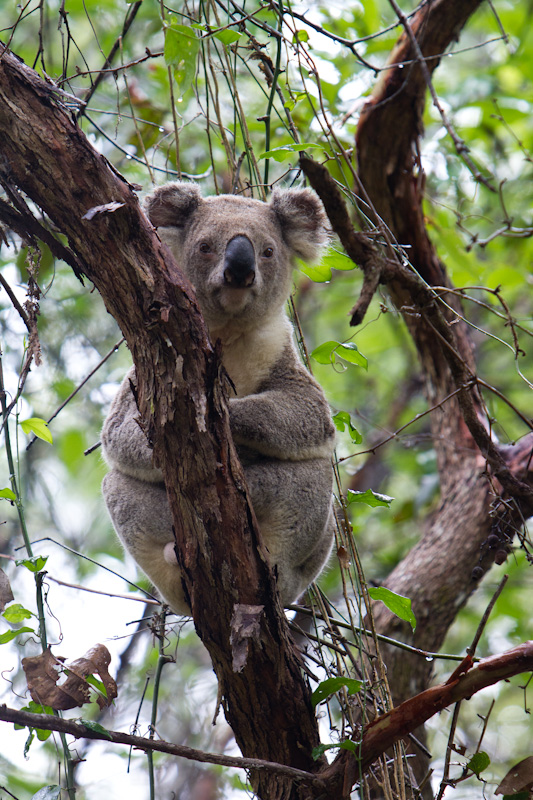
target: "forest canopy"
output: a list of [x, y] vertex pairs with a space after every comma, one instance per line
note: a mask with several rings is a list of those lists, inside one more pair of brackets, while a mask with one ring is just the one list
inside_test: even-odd
[[[532, 547], [526, 524], [533, 511], [531, 390], [532, 282], [531, 152], [532, 40], [529, 2], [435, 0], [422, 2], [238, 3], [233, 0], [169, 4], [30, 0], [2, 12], [0, 68], [0, 398], [2, 403], [0, 641], [3, 710], [0, 785], [7, 796], [25, 800], [47, 786], [47, 797], [209, 798], [294, 797], [528, 797], [533, 784], [528, 682], [533, 663], [529, 645]], [[154, 349], [161, 319], [149, 320], [140, 302], [148, 274], [160, 288], [174, 267], [156, 266], [157, 238], [139, 215], [136, 197], [172, 179], [196, 181], [205, 195], [227, 193], [266, 199], [274, 187], [312, 186], [324, 204], [331, 225], [332, 243], [320, 265], [296, 265], [290, 310], [303, 360], [325, 389], [337, 430], [336, 462], [337, 544], [330, 565], [299, 606], [267, 615], [269, 641], [280, 641], [279, 675], [294, 682], [295, 733], [285, 737], [289, 705], [272, 691], [268, 722], [260, 702], [238, 709], [240, 693], [267, 692], [265, 652], [256, 646], [242, 680], [211, 650], [205, 620], [225, 606], [219, 595], [206, 598], [204, 619], [186, 620], [163, 612], [149, 583], [122, 551], [104, 508], [99, 486], [106, 470], [99, 448], [101, 424], [128, 366]], [[30, 668], [63, 677], [53, 692], [40, 697]], [[130, 268], [132, 294], [121, 303], [122, 278]], [[157, 431], [159, 394], [145, 409]], [[183, 750], [158, 752], [145, 740], [160, 740]], [[170, 464], [175, 442], [155, 442]], [[384, 729], [392, 719], [395, 736], [387, 742]]]

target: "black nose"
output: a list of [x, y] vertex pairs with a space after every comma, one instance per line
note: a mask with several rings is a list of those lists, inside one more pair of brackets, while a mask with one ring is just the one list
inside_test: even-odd
[[238, 235], [233, 238], [226, 247], [224, 263], [224, 279], [226, 283], [232, 286], [240, 288], [251, 286], [255, 280], [255, 253], [251, 242], [246, 236]]

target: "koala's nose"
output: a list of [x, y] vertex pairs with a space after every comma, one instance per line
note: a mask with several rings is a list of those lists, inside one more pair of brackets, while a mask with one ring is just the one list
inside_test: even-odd
[[255, 280], [255, 255], [252, 243], [246, 236], [238, 235], [233, 238], [228, 244], [226, 248], [224, 262], [224, 279], [226, 283], [237, 288], [243, 288], [251, 286]]

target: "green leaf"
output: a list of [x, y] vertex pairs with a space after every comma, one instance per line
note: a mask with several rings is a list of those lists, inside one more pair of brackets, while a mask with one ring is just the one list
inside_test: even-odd
[[[49, 706], [43, 706], [32, 700], [27, 705], [19, 710], [23, 711], [27, 711], [31, 713], [39, 714], [44, 713], [52, 715], [54, 710]], [[24, 725], [20, 726], [20, 728], [27, 727]]]
[[359, 692], [362, 686], [362, 681], [341, 676], [337, 676], [325, 680], [320, 683], [317, 688], [312, 694], [312, 701], [313, 707], [338, 691], [343, 687], [346, 687], [350, 695]]
[[335, 364], [338, 357], [354, 365], [360, 366], [367, 370], [368, 365], [368, 361], [359, 351], [356, 344], [351, 342], [345, 343], [341, 343], [333, 340], [324, 343], [318, 347], [310, 354], [318, 363], [325, 364]]
[[0, 498], [2, 499], [6, 499], [10, 501], [16, 501], [16, 496], [14, 492], [9, 488], [5, 488], [1, 490], [0, 491]]
[[49, 557], [38, 556], [27, 559], [15, 560], [16, 566], [25, 566], [30, 572], [35, 573], [42, 571]]
[[294, 34], [292, 39], [293, 43], [297, 43], [298, 41], [303, 43], [307, 43], [309, 39], [309, 35], [307, 31], [303, 30], [296, 30]]
[[466, 767], [479, 777], [481, 772], [487, 768], [491, 764], [490, 758], [486, 752], [482, 751], [476, 753], [468, 763]]
[[[37, 714], [44, 714], [53, 715], [53, 709], [49, 706], [43, 706], [33, 701], [30, 701], [27, 706], [22, 708], [21, 710]], [[36, 734], [39, 741], [46, 741], [52, 733], [52, 730], [47, 730], [30, 727], [31, 731], [35, 731]], [[19, 725], [15, 724], [15, 729], [21, 729], [27, 727], [24, 725]]]
[[51, 444], [53, 443], [52, 435], [49, 430], [47, 422], [40, 418], [31, 418], [19, 422], [20, 425], [25, 434], [33, 433], [37, 437]]
[[35, 736], [35, 730], [30, 728], [29, 731], [24, 747], [24, 758], [28, 757], [29, 750]]
[[502, 800], [531, 800], [531, 793], [527, 791], [523, 791], [516, 794], [510, 795], [507, 794], [502, 797]]
[[339, 343], [335, 341], [328, 341], [316, 348], [311, 352], [310, 357], [322, 364], [335, 364], [335, 359], [334, 352]]
[[56, 785], [50, 785], [40, 789], [39, 791], [32, 796], [31, 800], [59, 800], [61, 793], [61, 787]]
[[299, 101], [307, 97], [307, 92], [298, 92], [294, 95], [294, 99], [290, 99], [285, 102], [284, 106], [288, 111], [292, 111], [295, 107]]
[[358, 755], [358, 745], [354, 742], [350, 740], [345, 740], [339, 743], [321, 744], [312, 749], [312, 757], [316, 762], [326, 751], [334, 748], [338, 748], [348, 750], [354, 753], [354, 755]]
[[335, 250], [331, 249], [321, 260], [319, 264], [315, 265], [309, 265], [301, 262], [299, 266], [302, 272], [315, 282], [321, 283], [330, 282], [333, 269], [340, 271], [349, 271], [355, 269], [357, 265], [346, 255]]
[[337, 349], [336, 354], [348, 362], [366, 369], [368, 368], [368, 360], [360, 353], [356, 344], [352, 342], [348, 342], [340, 345]]
[[46, 741], [51, 735], [53, 731], [52, 730], [48, 730], [36, 728], [35, 730], [37, 737], [39, 741]]
[[3, 634], [0, 634], [0, 645], [7, 643], [11, 641], [19, 635], [23, 633], [34, 633], [33, 629], [25, 626], [16, 630], [10, 630]]
[[304, 151], [313, 148], [318, 148], [324, 150], [324, 148], [321, 144], [307, 142], [309, 143], [302, 143], [298, 144], [294, 143], [280, 146], [265, 152], [259, 155], [259, 159], [272, 158], [277, 162], [281, 162], [290, 158], [295, 153]]
[[241, 38], [242, 34], [232, 29], [226, 29], [214, 33], [214, 37], [221, 41], [226, 46], [230, 45], [236, 42]]
[[389, 507], [394, 499], [393, 498], [383, 494], [377, 493], [370, 489], [363, 491], [348, 490], [346, 496], [346, 501], [348, 505], [355, 503], [362, 503], [371, 507]]
[[100, 724], [90, 720], [83, 719], [80, 719], [80, 723], [90, 730], [103, 735], [107, 738], [112, 740], [112, 736], [110, 735], [109, 731]]
[[411, 607], [411, 599], [397, 594], [393, 592], [385, 587], [375, 587], [368, 590], [369, 596], [374, 600], [379, 600], [383, 602], [390, 611], [403, 620], [409, 622], [414, 632], [416, 625], [416, 619]]
[[31, 611], [25, 608], [19, 603], [15, 603], [6, 608], [2, 615], [6, 620], [8, 622], [12, 624], [20, 624], [24, 619], [28, 619], [34, 616]]
[[164, 56], [166, 64], [173, 69], [176, 82], [181, 96], [191, 87], [196, 71], [196, 61], [200, 46], [200, 41], [190, 26], [180, 25], [173, 18], [170, 23], [165, 23], [165, 33]]
[[328, 283], [331, 279], [331, 268], [323, 260], [317, 264], [313, 265], [302, 263], [300, 265], [300, 270], [315, 283]]
[[360, 444], [364, 440], [362, 436], [352, 423], [350, 414], [345, 411], [338, 411], [332, 418], [337, 430], [344, 432], [347, 428], [353, 442], [356, 444]]
[[85, 678], [86, 682], [92, 686], [102, 695], [107, 698], [107, 691], [104, 683], [96, 678], [92, 674], [88, 674]]

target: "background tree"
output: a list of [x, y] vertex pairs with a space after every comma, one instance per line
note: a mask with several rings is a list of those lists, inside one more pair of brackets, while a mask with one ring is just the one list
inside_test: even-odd
[[[511, 9], [442, 0], [402, 11], [391, 1], [351, 9], [319, 6], [306, 13], [274, 4], [270, 9], [204, 4], [176, 9], [133, 4], [122, 21], [113, 5], [53, 10], [29, 2], [4, 37], [12, 50], [55, 81], [48, 94], [72, 112], [100, 150], [130, 181], [144, 186], [174, 177], [196, 177], [208, 191], [247, 191], [261, 197], [271, 183], [297, 183], [305, 175], [324, 200], [333, 228], [353, 262], [334, 249], [321, 268], [301, 274], [295, 304], [316, 374], [327, 389], [339, 424], [339, 473], [347, 496], [346, 517], [355, 527], [339, 530], [340, 570], [330, 570], [321, 583], [332, 605], [317, 596], [311, 630], [302, 610], [294, 623], [308, 631], [309, 668], [317, 681], [332, 675], [367, 678], [365, 691], [351, 696], [349, 683], [326, 705], [331, 739], [360, 739], [360, 722], [389, 708], [391, 700], [374, 639], [359, 632], [370, 606], [357, 552], [361, 553], [366, 577], [413, 599], [416, 632], [376, 601], [373, 623], [377, 631], [429, 652], [415, 653], [387, 645], [382, 650], [395, 704], [426, 689], [433, 669], [448, 677], [451, 664], [434, 660], [456, 616], [490, 565], [514, 554], [504, 567], [511, 575], [476, 652], [497, 653], [527, 637], [526, 570], [530, 550], [523, 523], [531, 512], [527, 358], [531, 310], [527, 291], [531, 226], [523, 188], [529, 165], [527, 3]], [[121, 322], [134, 357], [143, 350], [135, 335], [144, 322], [125, 322], [135, 303], [112, 307], [107, 296], [126, 261], [109, 243], [132, 230], [116, 210], [102, 210], [85, 242], [74, 206], [36, 194], [45, 170], [49, 185], [81, 200], [97, 189], [97, 184], [75, 187], [76, 172], [61, 172], [63, 149], [51, 165], [29, 147], [22, 153], [25, 176], [4, 131], [2, 176], [6, 197], [0, 209], [7, 230], [13, 231], [5, 252], [3, 332], [8, 454], [16, 455], [20, 419], [50, 416], [107, 352], [110, 357], [52, 423], [54, 455], [40, 441], [22, 458], [10, 490], [34, 540], [38, 531], [120, 573], [120, 554], [103, 514], [97, 488], [102, 472], [97, 454], [81, 455], [96, 439], [103, 410], [125, 368], [128, 354], [111, 357], [120, 335], [95, 295], [80, 287], [71, 269], [89, 275]], [[469, 760], [482, 743], [465, 709], [453, 717], [447, 760], [454, 742], [465, 749], [455, 772], [445, 763], [443, 783], [429, 781], [423, 756], [403, 762], [402, 747], [395, 751], [396, 773], [373, 768], [383, 797], [443, 794], [447, 780], [469, 779], [455, 794], [480, 794], [479, 777], [497, 783], [507, 769], [497, 733], [516, 704], [511, 689], [499, 688], [500, 702], [488, 723], [483, 746], [496, 764]], [[122, 593], [98, 567], [48, 541], [33, 551], [49, 554], [46, 577], [40, 570], [37, 607], [31, 597], [22, 604], [40, 614], [41, 645], [45, 618], [49, 641], [73, 642], [72, 629], [96, 619], [95, 634], [82, 647], [124, 630], [118, 611], [107, 634], [102, 613], [77, 601], [74, 622], [63, 609], [70, 590], [53, 582], [57, 577]], [[175, 646], [158, 622], [160, 651], [155, 680], [152, 722], [165, 738], [209, 747], [194, 690], [175, 706], [169, 667], [159, 674]], [[492, 586], [487, 581], [451, 630], [448, 649], [459, 654], [472, 639]], [[139, 689], [154, 651], [136, 654], [136, 682], [119, 691], [120, 723], [103, 720], [107, 728], [125, 728], [134, 718]], [[351, 753], [344, 750], [327, 776], [332, 796], [356, 783], [363, 797], [370, 790]], [[206, 662], [189, 627], [179, 624], [180, 681], [199, 680], [197, 662]], [[13, 637], [12, 662], [39, 651], [15, 602], [5, 616], [20, 633]], [[186, 770], [181, 762], [166, 784], [177, 792], [215, 791], [215, 779]], [[97, 225], [108, 229], [101, 256], [117, 260], [117, 272], [96, 273], [92, 236]], [[396, 497], [390, 512], [355, 503], [368, 486]], [[17, 796], [32, 796], [31, 780], [8, 765], [8, 790]], [[17, 136], [40, 137], [47, 146], [48, 116], [36, 114]], [[274, 759], [280, 730], [272, 723], [255, 755]], [[22, 566], [9, 570], [17, 601], [28, 591], [29, 570]], [[40, 303], [39, 332], [46, 366], [27, 374], [31, 359], [39, 356], [35, 324]], [[9, 516], [4, 552], [20, 543], [20, 525]], [[159, 768], [152, 754], [148, 771], [163, 793], [168, 760]], [[437, 760], [447, 752], [440, 718], [431, 747]], [[91, 795], [90, 779], [67, 758], [69, 773]], [[510, 759], [529, 755], [512, 736], [508, 743]], [[438, 61], [461, 33], [461, 39], [438, 70]], [[324, 791], [294, 781], [290, 791]], [[46, 212], [27, 206], [17, 187]], [[21, 276], [28, 289], [26, 307], [18, 286]], [[306, 769], [323, 770], [306, 752]], [[19, 671], [13, 687], [24, 691], [25, 679]], [[363, 232], [355, 233], [344, 203]], [[489, 701], [480, 700], [479, 713], [486, 717]], [[125, 670], [133, 648], [122, 654]], [[129, 604], [122, 620], [134, 618]], [[429, 87], [433, 104], [423, 105]], [[528, 730], [526, 716], [516, 730]]]

